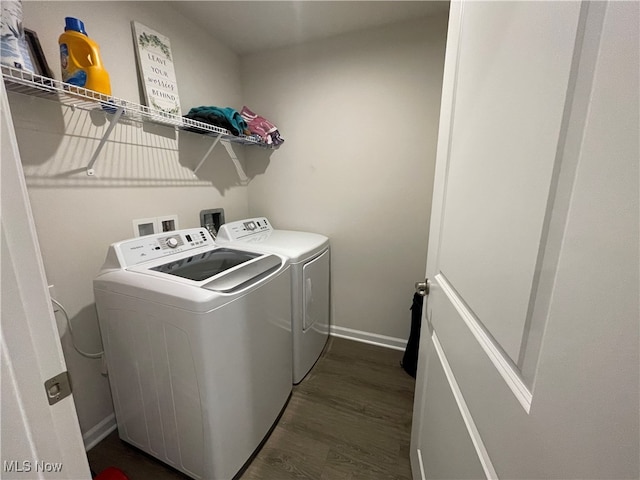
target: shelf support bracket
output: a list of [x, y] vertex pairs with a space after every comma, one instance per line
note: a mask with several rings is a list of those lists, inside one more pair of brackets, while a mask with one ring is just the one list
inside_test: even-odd
[[249, 179], [245, 173], [244, 170], [233, 149], [230, 142], [224, 141], [222, 143], [230, 157], [235, 167], [240, 178], [241, 185], [248, 185]]
[[118, 107], [113, 115], [111, 122], [101, 139], [91, 159], [90, 160], [86, 170], [88, 176], [94, 176], [95, 172], [93, 168], [98, 156], [111, 133], [115, 127], [118, 123], [120, 118], [124, 112], [124, 107]]
[[221, 134], [218, 134], [216, 138], [203, 157], [194, 170], [194, 175], [200, 169], [213, 150], [221, 139]]

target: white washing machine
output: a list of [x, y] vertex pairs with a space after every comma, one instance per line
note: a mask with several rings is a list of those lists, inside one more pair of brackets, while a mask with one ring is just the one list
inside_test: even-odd
[[291, 280], [292, 301], [291, 306], [292, 315], [293, 383], [297, 384], [306, 376], [320, 356], [329, 336], [330, 312], [330, 250], [329, 239], [325, 236], [313, 233], [282, 230], [275, 230], [266, 218], [260, 217], [228, 223], [221, 226], [216, 239], [216, 243], [236, 246], [243, 245], [266, 252], [282, 255], [289, 258], [292, 271]]
[[292, 387], [290, 284], [291, 270], [286, 257], [251, 251], [248, 245], [226, 248], [216, 246], [207, 229], [197, 228], [136, 238], [111, 245], [103, 268], [94, 281], [94, 291], [120, 438], [195, 479], [231, 479], [243, 468], [272, 428], [287, 403]]

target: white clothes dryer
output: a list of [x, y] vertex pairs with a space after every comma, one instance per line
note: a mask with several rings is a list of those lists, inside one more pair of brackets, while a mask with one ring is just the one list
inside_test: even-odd
[[277, 421], [291, 394], [292, 359], [288, 350], [291, 344], [290, 271], [287, 257], [252, 251], [247, 245], [230, 248], [217, 247], [206, 228], [195, 228], [132, 239], [110, 245], [104, 266], [94, 281], [94, 292], [120, 438], [195, 479], [231, 479], [243, 468]]
[[282, 255], [288, 258], [291, 266], [291, 292], [293, 372], [292, 381], [298, 385], [312, 368], [320, 356], [329, 337], [330, 313], [330, 246], [328, 237], [314, 233], [274, 229], [265, 216], [223, 224], [220, 228], [215, 242], [221, 245], [245, 246], [255, 250]]

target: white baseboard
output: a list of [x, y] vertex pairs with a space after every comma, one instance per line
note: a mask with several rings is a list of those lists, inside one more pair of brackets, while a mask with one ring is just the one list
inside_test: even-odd
[[337, 337], [374, 345], [380, 346], [391, 349], [404, 351], [407, 344], [407, 340], [393, 337], [376, 334], [333, 325], [330, 325], [330, 335]]
[[85, 433], [83, 435], [83, 439], [85, 447], [85, 451], [89, 451], [102, 440], [115, 430], [117, 427], [115, 416], [113, 413], [100, 422]]

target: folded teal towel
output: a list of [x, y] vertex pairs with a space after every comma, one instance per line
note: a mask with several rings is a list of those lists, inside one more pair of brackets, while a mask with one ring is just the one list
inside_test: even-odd
[[248, 128], [247, 124], [238, 111], [230, 107], [204, 106], [192, 107], [189, 112], [185, 117], [195, 120], [215, 125], [229, 130], [235, 135], [240, 135], [245, 133]]

